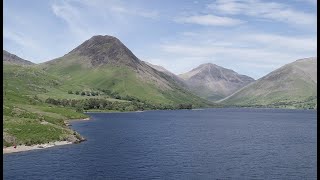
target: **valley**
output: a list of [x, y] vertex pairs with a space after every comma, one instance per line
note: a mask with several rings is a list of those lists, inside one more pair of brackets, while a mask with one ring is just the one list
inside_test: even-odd
[[66, 141], [77, 143], [86, 139], [68, 127], [67, 120], [72, 119], [83, 119], [89, 117], [82, 112], [98, 111], [103, 112], [117, 112], [155, 110], [165, 110], [203, 108], [241, 107], [250, 107], [308, 109], [313, 109], [317, 107], [317, 87], [316, 68], [317, 58], [302, 59], [286, 65], [257, 80], [245, 75], [239, 74], [232, 70], [211, 63], [203, 64], [187, 73], [176, 75], [162, 67], [140, 60], [118, 39], [113, 36], [94, 36], [63, 56], [40, 64], [36, 64], [3, 50], [3, 83], [4, 89], [3, 121], [4, 127], [3, 140], [4, 146], [38, 144], [56, 141]]

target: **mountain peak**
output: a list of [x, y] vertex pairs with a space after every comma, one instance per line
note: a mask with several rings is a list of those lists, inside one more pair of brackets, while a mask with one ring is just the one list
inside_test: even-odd
[[193, 70], [198, 71], [206, 71], [206, 72], [210, 71], [214, 71], [218, 72], [225, 71], [233, 72], [236, 73], [233, 70], [229, 69], [227, 69], [218, 65], [211, 63], [205, 63], [198, 66], [198, 67], [192, 70], [193, 72]]
[[119, 42], [121, 41], [117, 38], [113, 36], [107, 35], [95, 35], [93, 36], [89, 39], [87, 40], [89, 41], [97, 43], [101, 43], [112, 42]]
[[206, 63], [199, 65], [199, 67], [215, 67], [218, 65], [211, 63]]
[[237, 90], [254, 81], [254, 79], [250, 77], [243, 75], [239, 74], [232, 70], [224, 68], [215, 64], [210, 63], [206, 63], [200, 65], [189, 72], [179, 75], [183, 79], [184, 79], [189, 87], [194, 90], [195, 93], [202, 97], [206, 98], [210, 100], [217, 100], [227, 96], [231, 94]]
[[83, 56], [89, 59], [91, 63], [92, 66], [97, 66], [107, 64], [123, 64], [131, 66], [133, 66], [137, 63], [140, 63], [140, 60], [123, 44], [120, 40], [115, 37], [107, 35], [95, 35], [81, 44], [66, 55], [72, 55]]

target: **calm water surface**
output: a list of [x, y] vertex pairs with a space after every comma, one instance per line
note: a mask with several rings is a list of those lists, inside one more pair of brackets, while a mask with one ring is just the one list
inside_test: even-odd
[[316, 167], [317, 163], [316, 146], [317, 140], [316, 136], [317, 120], [316, 111], [257, 109], [205, 109], [207, 110], [153, 111], [138, 113], [90, 113], [92, 121], [78, 121], [72, 123], [72, 128], [86, 137], [88, 141], [82, 143], [20, 153], [3, 155], [4, 161], [4, 179], [153, 179], [300, 179], [317, 179]]

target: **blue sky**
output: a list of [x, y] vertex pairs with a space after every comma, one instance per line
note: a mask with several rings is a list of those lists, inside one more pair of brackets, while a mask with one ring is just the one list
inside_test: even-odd
[[118, 38], [140, 59], [154, 64], [160, 65], [177, 74], [184, 73], [204, 63], [213, 63], [257, 79], [265, 75], [273, 70], [297, 59], [316, 56], [317, 27], [316, 0], [265, 1], [261, 0], [212, 0], [208, 1], [192, 0], [188, 1], [184, 0], [173, 1], [169, 0], [126, 0], [32, 0], [28, 1], [14, 0], [4, 0], [4, 49], [25, 59], [38, 63], [60, 57], [67, 53], [94, 35], [112, 35]]

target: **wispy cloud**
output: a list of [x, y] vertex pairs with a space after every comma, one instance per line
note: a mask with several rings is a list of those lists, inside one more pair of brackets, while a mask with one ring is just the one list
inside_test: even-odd
[[187, 23], [203, 25], [208, 26], [233, 26], [238, 25], [244, 23], [244, 21], [227, 17], [216, 16], [214, 15], [209, 14], [205, 15], [197, 15], [181, 17], [175, 18], [175, 21], [181, 23]]
[[258, 18], [274, 20], [279, 22], [283, 22], [294, 25], [309, 25], [316, 26], [316, 14], [309, 13], [301, 11], [294, 9], [289, 6], [285, 4], [273, 2], [264, 2], [260, 0], [250, 0], [246, 1], [240, 0], [218, 0], [208, 5], [208, 8], [216, 12], [227, 15], [244, 15], [253, 17]]
[[140, 7], [133, 6], [120, 0], [73, 0], [84, 5], [84, 6], [93, 8], [96, 10], [101, 11], [105, 13], [109, 12], [118, 13], [124, 15], [138, 16], [146, 18], [156, 18], [160, 15], [158, 11], [154, 10], [144, 9]]
[[3, 37], [12, 41], [16, 43], [16, 44], [25, 48], [32, 49], [37, 49], [39, 48], [36, 42], [33, 40], [22, 34], [7, 30], [8, 29], [4, 29]]
[[113, 6], [109, 8], [111, 9], [110, 10], [116, 13], [120, 13], [125, 15], [142, 16], [140, 17], [150, 18], [154, 18], [152, 19], [159, 17], [159, 13], [156, 11], [155, 10], [151, 11], [144, 10], [140, 9], [132, 9], [127, 7], [121, 6]]
[[126, 25], [130, 25], [130, 19], [137, 17], [141, 17], [145, 18], [156, 19], [159, 15], [158, 11], [152, 10], [147, 10], [140, 8], [133, 7], [129, 7], [121, 1], [107, 0], [109, 1], [101, 0], [65, 0], [63, 1], [55, 1], [51, 6], [53, 13], [58, 17], [64, 20], [67, 24], [70, 30], [74, 34], [79, 37], [85, 37], [87, 38], [96, 34], [104, 34], [115, 35], [121, 31], [121, 26]]
[[257, 33], [253, 34], [250, 34], [242, 36], [241, 37], [242, 40], [246, 40], [248, 42], [252, 42], [256, 44], [260, 44], [271, 49], [279, 50], [284, 49], [288, 49], [288, 50], [296, 52], [296, 53], [301, 52], [316, 52], [317, 46], [317, 38], [315, 37], [295, 37], [285, 36], [273, 34], [268, 34]]
[[86, 36], [88, 33], [88, 29], [85, 27], [87, 27], [84, 20], [83, 22], [82, 16], [79, 10], [69, 2], [67, 1], [57, 1], [51, 5], [52, 9], [52, 10], [55, 15], [60, 18], [64, 20], [67, 24], [72, 32], [73, 33], [81, 37], [82, 36]]

